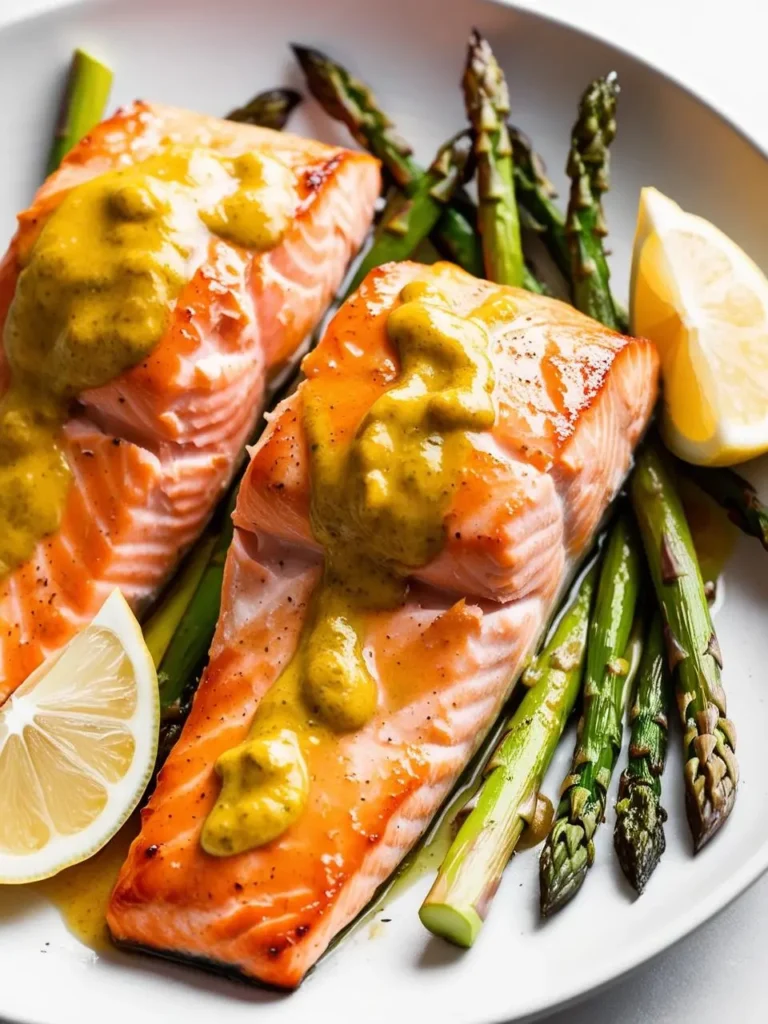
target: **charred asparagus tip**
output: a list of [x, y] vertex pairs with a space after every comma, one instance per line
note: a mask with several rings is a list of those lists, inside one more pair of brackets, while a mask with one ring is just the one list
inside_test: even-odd
[[227, 120], [280, 130], [284, 128], [292, 112], [301, 101], [301, 94], [294, 89], [286, 88], [276, 88], [261, 93], [254, 97], [244, 105], [229, 112], [226, 116]]
[[666, 844], [663, 826], [667, 816], [650, 787], [643, 784], [631, 785], [629, 793], [617, 806], [617, 818], [614, 839], [617, 856], [624, 875], [636, 891], [641, 895], [665, 850]]
[[331, 62], [329, 58], [319, 50], [291, 42], [290, 46], [301, 66], [307, 74], [314, 68], [319, 67], [327, 68], [331, 66]]

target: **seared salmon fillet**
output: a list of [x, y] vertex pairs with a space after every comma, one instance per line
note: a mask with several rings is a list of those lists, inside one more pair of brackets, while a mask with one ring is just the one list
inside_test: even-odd
[[[423, 832], [494, 721], [631, 465], [632, 451], [648, 422], [656, 398], [658, 358], [650, 342], [615, 334], [557, 301], [474, 279], [451, 265], [402, 263], [376, 269], [334, 318], [319, 347], [302, 364], [308, 379], [272, 415], [268, 429], [253, 451], [235, 513], [236, 533], [226, 566], [221, 615], [207, 668], [182, 736], [162, 771], [111, 899], [107, 922], [116, 941], [174, 958], [190, 959], [273, 986], [295, 988], [340, 930], [364, 907]], [[228, 857], [212, 856], [201, 847], [201, 832], [221, 790], [214, 766], [220, 755], [243, 742], [258, 706], [295, 653], [323, 567], [323, 548], [312, 535], [310, 452], [303, 412], [310, 393], [330, 422], [332, 444], [347, 444], [376, 400], [395, 385], [402, 369], [386, 323], [411, 281], [437, 289], [468, 328], [480, 317], [487, 328], [495, 422], [490, 429], [473, 433], [445, 514], [441, 552], [410, 576], [404, 599], [395, 608], [364, 611], [363, 648], [379, 694], [374, 714], [361, 728], [335, 734], [305, 750], [311, 786], [304, 811], [279, 837], [261, 846]]]
[[[237, 467], [239, 456], [263, 409], [266, 383], [290, 360], [320, 318], [368, 228], [379, 189], [378, 163], [368, 156], [289, 135], [160, 106], [137, 102], [94, 128], [39, 190], [30, 207], [19, 216], [18, 230], [0, 267], [0, 319], [5, 324], [20, 272], [45, 223], [72, 189], [109, 171], [149, 159], [170, 146], [206, 147], [227, 158], [262, 152], [286, 165], [295, 184], [296, 204], [287, 231], [274, 249], [253, 252], [212, 234], [175, 302], [166, 331], [148, 357], [104, 386], [81, 394], [63, 431], [62, 445], [73, 477], [59, 530], [38, 543], [32, 557], [0, 582], [0, 705], [45, 657], [63, 645], [97, 610], [116, 585], [139, 614], [171, 573], [180, 557], [200, 532]], [[8, 366], [0, 366], [0, 390], [8, 386]]]

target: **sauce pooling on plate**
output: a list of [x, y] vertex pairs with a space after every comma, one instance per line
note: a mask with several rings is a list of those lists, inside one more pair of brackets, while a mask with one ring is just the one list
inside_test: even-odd
[[362, 728], [373, 716], [377, 705], [377, 687], [363, 654], [362, 633], [364, 612], [396, 607], [405, 597], [407, 575], [435, 558], [444, 544], [444, 520], [469, 449], [469, 432], [488, 430], [494, 423], [493, 372], [488, 353], [488, 334], [481, 317], [466, 319], [455, 314], [444, 294], [422, 282], [412, 282], [402, 291], [400, 305], [388, 316], [387, 331], [399, 354], [400, 372], [395, 384], [374, 402], [350, 442], [338, 444], [322, 395], [322, 381], [311, 377], [303, 384], [304, 418], [310, 449], [313, 533], [325, 551], [323, 579], [314, 596], [296, 654], [262, 700], [245, 741], [220, 757], [216, 768], [222, 780], [222, 792], [203, 829], [201, 843], [208, 853], [224, 857], [262, 845], [279, 836], [299, 817], [308, 799], [310, 783], [304, 751], [330, 735]]
[[297, 205], [291, 171], [275, 159], [251, 152], [231, 158], [204, 148], [173, 146], [142, 162], [105, 173], [73, 189], [50, 216], [30, 250], [21, 257], [21, 272], [5, 326], [4, 346], [11, 373], [11, 384], [0, 402], [0, 578], [30, 557], [37, 542], [59, 526], [72, 475], [59, 440], [72, 400], [87, 389], [103, 386], [148, 356], [165, 332], [174, 301], [191, 277], [214, 236], [249, 250], [266, 251], [280, 243]]

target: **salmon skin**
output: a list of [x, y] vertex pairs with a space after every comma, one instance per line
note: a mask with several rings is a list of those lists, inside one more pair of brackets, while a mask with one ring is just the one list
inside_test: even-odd
[[221, 616], [205, 673], [183, 733], [161, 773], [112, 896], [107, 921], [115, 941], [178, 959], [188, 959], [271, 986], [295, 988], [331, 941], [363, 908], [424, 831], [495, 719], [631, 464], [632, 451], [648, 421], [656, 398], [658, 358], [650, 342], [617, 335], [558, 301], [475, 279], [447, 263], [428, 268], [407, 262], [376, 269], [336, 315], [318, 349], [303, 362], [316, 394], [320, 380], [336, 442], [355, 431], [373, 401], [397, 379], [398, 357], [387, 335], [386, 321], [406, 284], [417, 279], [434, 284], [464, 318], [484, 313], [495, 374], [495, 426], [487, 433], [470, 434], [471, 449], [445, 520], [445, 543], [440, 555], [411, 578], [405, 603], [393, 610], [365, 612], [364, 646], [380, 694], [374, 718], [356, 732], [337, 735], [307, 751], [311, 796], [301, 817], [270, 844], [227, 858], [210, 857], [200, 846], [201, 828], [220, 790], [213, 766], [220, 754], [244, 740], [257, 705], [293, 654], [322, 568], [322, 553], [310, 533], [308, 451], [302, 420], [303, 387], [280, 405], [252, 456], [237, 506], [235, 537], [227, 560]]
[[[29, 251], [47, 218], [72, 188], [115, 167], [151, 157], [169, 144], [207, 146], [227, 156], [260, 150], [282, 161], [294, 173], [298, 203], [284, 241], [269, 252], [254, 254], [213, 236], [207, 253], [178, 298], [166, 332], [147, 359], [104, 387], [84, 393], [63, 432], [63, 445], [74, 476], [59, 531], [39, 542], [32, 558], [0, 582], [0, 704], [49, 655], [89, 621], [116, 585], [140, 614], [172, 572], [181, 555], [197, 537], [236, 469], [239, 456], [263, 409], [267, 384], [292, 357], [321, 317], [368, 228], [379, 189], [378, 163], [368, 156], [289, 135], [160, 106], [137, 102], [96, 127], [70, 154], [38, 192], [31, 206], [19, 216], [19, 228], [0, 266], [0, 321], [5, 322], [24, 254]], [[7, 386], [8, 367], [0, 364], [0, 390]]]

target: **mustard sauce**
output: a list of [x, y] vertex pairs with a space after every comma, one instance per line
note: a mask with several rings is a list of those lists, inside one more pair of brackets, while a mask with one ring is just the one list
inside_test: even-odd
[[372, 718], [377, 707], [377, 686], [363, 655], [362, 630], [365, 611], [395, 607], [405, 599], [407, 575], [436, 556], [444, 544], [444, 520], [468, 453], [470, 433], [489, 429], [494, 421], [492, 365], [488, 355], [488, 335], [483, 319], [462, 317], [453, 312], [445, 296], [425, 282], [411, 282], [387, 320], [388, 335], [399, 352], [400, 372], [395, 384], [373, 403], [349, 444], [334, 442], [333, 428], [312, 379], [304, 383], [304, 423], [311, 453], [311, 527], [325, 554], [324, 571], [295, 654], [258, 709], [246, 740], [220, 758], [216, 766], [223, 783], [221, 792], [200, 836], [203, 848], [212, 855], [225, 856], [263, 845], [282, 833], [301, 815], [309, 794], [309, 777], [305, 755], [309, 744], [321, 742], [324, 735], [357, 730]]
[[82, 943], [96, 952], [103, 952], [111, 947], [106, 921], [106, 914], [110, 896], [116, 882], [120, 868], [125, 860], [131, 843], [139, 831], [138, 815], [133, 815], [101, 851], [86, 861], [64, 870], [54, 877], [33, 884], [32, 889], [40, 892], [57, 908], [68, 930]]
[[204, 257], [212, 235], [250, 250], [266, 250], [278, 244], [296, 207], [292, 173], [278, 161], [253, 153], [228, 158], [208, 149], [173, 146], [142, 162], [107, 172], [74, 188], [52, 213], [29, 251], [20, 256], [22, 267], [4, 329], [4, 344], [11, 375], [10, 387], [0, 401], [0, 578], [27, 559], [40, 539], [58, 528], [72, 476], [58, 438], [74, 398], [84, 390], [104, 385], [148, 356], [167, 328], [175, 299]]

